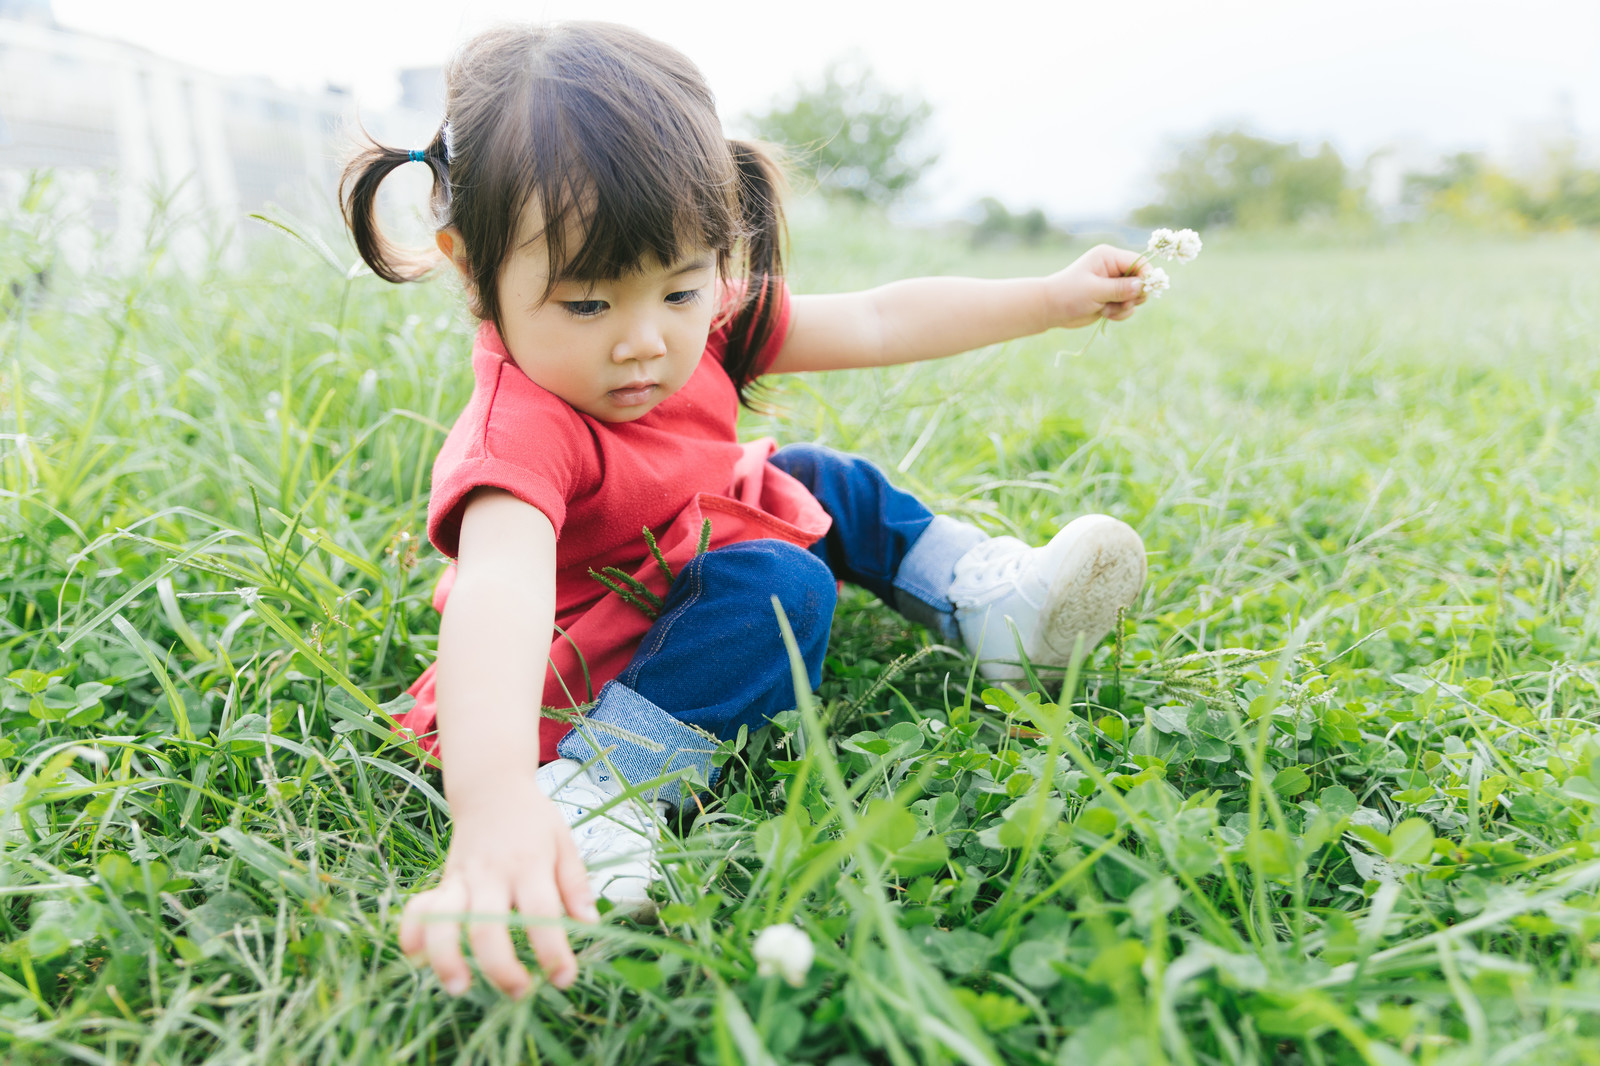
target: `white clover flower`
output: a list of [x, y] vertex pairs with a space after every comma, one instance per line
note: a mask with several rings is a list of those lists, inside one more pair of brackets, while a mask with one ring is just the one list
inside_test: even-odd
[[752, 950], [758, 965], [758, 976], [780, 976], [793, 987], [801, 987], [812, 964], [815, 953], [814, 946], [806, 933], [792, 924], [784, 923], [766, 927], [755, 939]]
[[1169, 253], [1169, 257], [1179, 262], [1185, 263], [1193, 261], [1199, 254], [1203, 246], [1199, 234], [1191, 229], [1182, 229], [1174, 235], [1174, 249]]
[[1159, 298], [1161, 294], [1170, 288], [1170, 280], [1166, 271], [1161, 268], [1150, 268], [1143, 276], [1143, 293], [1147, 296], [1154, 298]]
[[1168, 228], [1158, 228], [1151, 233], [1147, 246], [1146, 255], [1152, 257], [1160, 255], [1171, 256], [1175, 247], [1178, 235]]

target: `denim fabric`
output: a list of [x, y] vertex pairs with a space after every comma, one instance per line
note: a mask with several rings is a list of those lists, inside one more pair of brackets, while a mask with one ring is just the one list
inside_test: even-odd
[[[716, 738], [677, 719], [628, 687], [613, 681], [605, 684], [595, 705], [556, 746], [558, 756], [587, 763], [603, 751], [602, 770], [608, 763], [628, 782], [641, 784], [675, 770], [692, 766], [698, 773], [698, 782], [714, 783], [716, 772], [709, 761], [719, 743]], [[643, 798], [677, 805], [682, 802], [683, 782], [677, 780], [644, 791]]]
[[[662, 609], [626, 670], [603, 688], [588, 718], [556, 745], [559, 756], [587, 762], [603, 749], [609, 762], [630, 782], [644, 782], [689, 765], [709, 784], [716, 778], [709, 759], [720, 741], [735, 737], [741, 725], [754, 729], [795, 704], [793, 677], [771, 601], [777, 597], [793, 630], [813, 690], [819, 685], [837, 593], [835, 578], [864, 586], [913, 620], [929, 626], [947, 643], [960, 643], [948, 594], [956, 560], [987, 535], [974, 527], [931, 512], [913, 496], [895, 488], [871, 462], [816, 445], [802, 444], [781, 448], [770, 461], [806, 485], [834, 520], [829, 534], [809, 550], [777, 540], [744, 541], [697, 556], [676, 577]], [[681, 803], [683, 788], [676, 780], [660, 788], [659, 800]]]
[[837, 577], [868, 589], [907, 617], [934, 630], [944, 642], [958, 644], [960, 639], [947, 593], [953, 580], [954, 562], [988, 535], [975, 527], [932, 512], [916, 498], [890, 484], [882, 471], [869, 461], [815, 444], [792, 444], [779, 449], [769, 460], [805, 485], [834, 520], [831, 530], [811, 550], [826, 562]]
[[[592, 740], [610, 749], [608, 758], [631, 781], [645, 781], [686, 765], [695, 766], [707, 782], [713, 780], [709, 759], [718, 741], [735, 737], [741, 725], [756, 729], [777, 713], [795, 706], [793, 677], [772, 602], [776, 596], [792, 628], [813, 689], [819, 684], [837, 593], [834, 577], [813, 554], [792, 544], [772, 539], [741, 542], [697, 556], [679, 572], [662, 609], [626, 670], [603, 689], [590, 717], [607, 728], [593, 731]], [[557, 754], [582, 761], [595, 757], [595, 745], [577, 728], [558, 743]], [[678, 786], [672, 783], [659, 798], [678, 803]]]

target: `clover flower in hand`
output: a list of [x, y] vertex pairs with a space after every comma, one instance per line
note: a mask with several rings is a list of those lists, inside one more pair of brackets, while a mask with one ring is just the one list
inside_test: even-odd
[[1173, 236], [1173, 249], [1169, 254], [1169, 258], [1181, 263], [1188, 263], [1197, 258], [1203, 246], [1199, 234], [1191, 229], [1181, 229]]
[[[1158, 257], [1184, 263], [1193, 261], [1199, 254], [1202, 248], [1202, 242], [1198, 233], [1192, 229], [1173, 230], [1165, 227], [1154, 230], [1150, 235], [1145, 252], [1135, 264], [1135, 270]], [[1143, 271], [1143, 296], [1157, 299], [1170, 288], [1170, 278], [1164, 269], [1152, 267]]]
[[793, 924], [783, 923], [767, 927], [756, 937], [752, 950], [757, 963], [757, 976], [780, 976], [793, 987], [802, 987], [814, 959], [815, 949], [807, 934]]
[[1167, 228], [1159, 228], [1152, 232], [1147, 245], [1145, 256], [1150, 259], [1162, 257], [1184, 263], [1193, 261], [1199, 254], [1203, 246], [1200, 236], [1195, 230], [1186, 228], [1177, 231]]

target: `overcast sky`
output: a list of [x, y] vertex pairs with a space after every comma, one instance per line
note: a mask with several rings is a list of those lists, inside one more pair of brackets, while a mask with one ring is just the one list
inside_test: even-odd
[[1018, 208], [1039, 204], [1062, 218], [1117, 214], [1150, 198], [1152, 174], [1167, 144], [1227, 122], [1283, 138], [1333, 142], [1351, 163], [1388, 144], [1512, 152], [1518, 137], [1566, 112], [1590, 143], [1600, 143], [1600, 0], [1141, 0], [1137, 2], [794, 0], [784, 4], [645, 0], [372, 0], [54, 0], [63, 24], [130, 41], [211, 70], [265, 75], [294, 87], [352, 86], [362, 106], [383, 108], [397, 97], [395, 69], [443, 62], [455, 44], [487, 25], [510, 19], [604, 18], [631, 24], [684, 50], [706, 72], [730, 127], [839, 55], [855, 51], [896, 87], [916, 90], [932, 101], [943, 161], [927, 188], [927, 208], [950, 211], [989, 193]]

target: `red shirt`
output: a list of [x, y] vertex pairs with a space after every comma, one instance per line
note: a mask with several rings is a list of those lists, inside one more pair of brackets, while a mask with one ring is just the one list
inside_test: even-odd
[[[544, 706], [567, 708], [583, 703], [624, 669], [652, 621], [588, 574], [614, 565], [664, 598], [668, 586], [650, 554], [641, 530], [648, 526], [674, 573], [694, 555], [705, 518], [711, 521], [711, 548], [766, 537], [809, 547], [824, 535], [832, 521], [802, 484], [765, 461], [776, 447], [770, 438], [743, 444], [736, 439], [737, 392], [721, 361], [729, 340], [726, 323], [712, 332], [701, 360], [685, 386], [637, 420], [612, 424], [582, 413], [528, 379], [512, 360], [492, 323], [482, 323], [472, 353], [475, 388], [434, 462], [427, 535], [440, 553], [456, 558], [464, 501], [476, 487], [502, 488], [547, 515], [556, 533], [556, 625], [543, 699]], [[422, 746], [437, 753], [434, 664], [409, 689], [418, 702], [397, 720], [420, 737]], [[780, 285], [781, 309], [771, 340], [755, 361], [759, 369], [769, 366], [785, 340], [790, 318], [789, 293]], [[540, 756], [553, 759], [555, 743], [569, 727], [546, 717], [540, 724]], [[456, 572], [452, 565], [438, 582], [433, 605], [443, 611]]]

